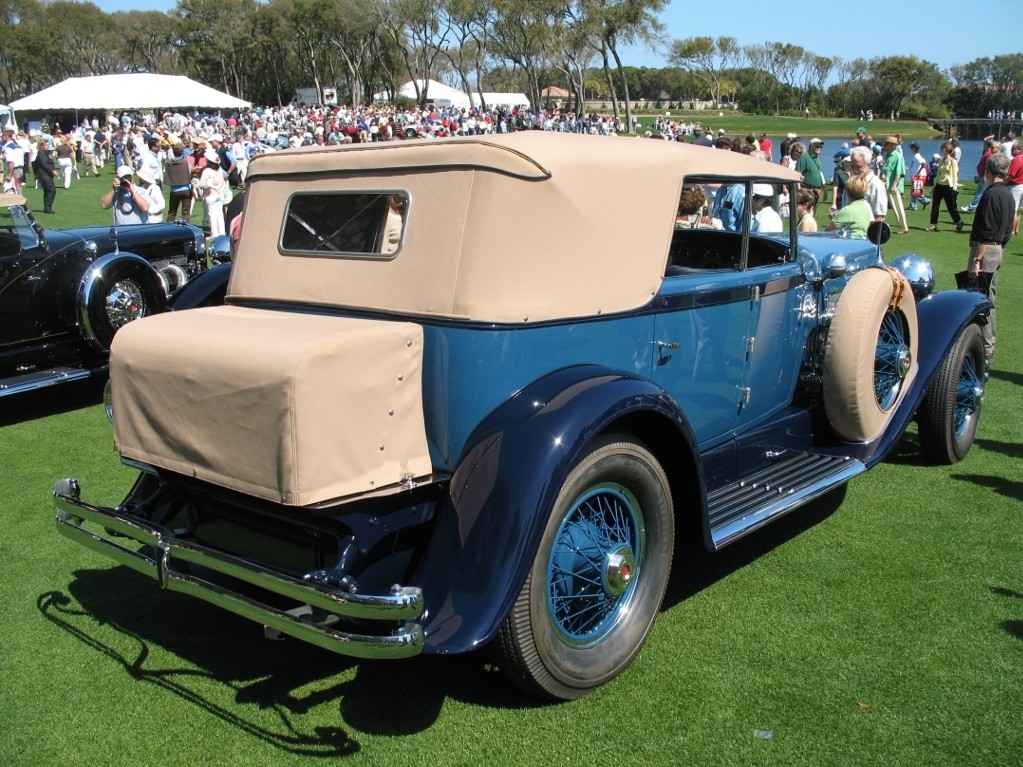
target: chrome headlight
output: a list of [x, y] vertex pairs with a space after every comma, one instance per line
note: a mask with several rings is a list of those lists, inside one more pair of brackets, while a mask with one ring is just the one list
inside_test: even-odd
[[891, 266], [903, 274], [909, 282], [915, 298], [918, 302], [930, 295], [934, 291], [935, 281], [935, 275], [933, 267], [927, 259], [915, 254], [905, 254], [891, 261]]
[[200, 259], [204, 258], [206, 254], [206, 240], [204, 235], [201, 231], [194, 235], [192, 245], [191, 247], [192, 253], [188, 254], [190, 256], [194, 256]]
[[226, 235], [220, 235], [212, 239], [209, 249], [209, 256], [214, 265], [226, 263], [232, 260], [232, 249], [230, 237]]

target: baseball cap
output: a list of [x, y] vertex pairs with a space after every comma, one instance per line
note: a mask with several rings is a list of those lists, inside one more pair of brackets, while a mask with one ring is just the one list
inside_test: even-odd
[[134, 177], [134, 171], [132, 167], [126, 165], [122, 165], [117, 168], [116, 174], [119, 178], [128, 177]]

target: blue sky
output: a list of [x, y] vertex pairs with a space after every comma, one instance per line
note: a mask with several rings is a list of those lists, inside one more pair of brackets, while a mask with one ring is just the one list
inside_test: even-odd
[[[661, 16], [670, 37], [678, 39], [697, 36], [733, 36], [742, 45], [767, 42], [792, 43], [818, 54], [846, 59], [893, 55], [912, 55], [935, 63], [943, 69], [982, 57], [1019, 52], [1018, 27], [1011, 11], [983, 16], [962, 0], [889, 0], [886, 4], [838, 3], [806, 3], [788, 6], [783, 3], [746, 0], [733, 0], [727, 3], [692, 0], [672, 0]], [[102, 0], [96, 4], [107, 12], [130, 9], [168, 11], [176, 6], [175, 0]], [[657, 67], [666, 66], [662, 52], [631, 47], [622, 54], [626, 65]]]

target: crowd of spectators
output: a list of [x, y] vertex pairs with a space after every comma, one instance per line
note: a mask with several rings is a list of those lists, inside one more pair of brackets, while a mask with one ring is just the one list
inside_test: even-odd
[[[219, 216], [244, 182], [249, 161], [260, 154], [293, 147], [385, 141], [533, 130], [612, 135], [628, 130], [618, 118], [595, 114], [579, 116], [557, 109], [536, 111], [500, 106], [488, 109], [447, 107], [407, 108], [379, 105], [361, 107], [292, 105], [249, 109], [233, 113], [163, 112], [110, 114], [103, 117], [91, 116], [74, 125], [56, 125], [51, 132], [46, 124], [32, 136], [23, 131], [4, 134], [5, 185], [17, 186], [23, 181], [26, 168], [39, 166], [34, 159], [42, 146], [54, 160], [57, 181], [67, 189], [80, 172], [98, 174], [109, 162], [117, 169], [129, 168], [142, 179], [152, 178], [157, 190], [169, 183], [168, 204], [154, 202], [148, 221], [181, 216], [189, 220], [194, 202], [201, 202], [204, 226], [217, 233], [225, 231]], [[926, 163], [915, 143], [906, 158], [899, 133], [876, 141], [861, 127], [832, 153], [825, 153], [825, 141], [815, 137], [806, 142], [793, 132], [780, 141], [778, 154], [766, 133], [735, 137], [696, 121], [675, 120], [667, 113], [656, 119], [644, 136], [744, 153], [797, 170], [803, 178], [800, 188], [812, 192], [798, 201], [800, 219], [808, 227], [818, 201], [829, 202], [832, 218], [848, 202], [847, 183], [852, 176], [864, 176], [868, 183], [865, 198], [876, 220], [884, 220], [889, 208], [895, 211], [900, 234], [908, 229], [901, 203], [906, 184], [911, 181], [910, 209], [931, 203], [923, 191], [949, 163], [944, 151]], [[786, 218], [791, 200], [779, 193], [770, 206]], [[949, 150], [958, 163], [958, 143], [952, 140]], [[964, 212], [972, 212], [980, 202], [976, 198]], [[1004, 142], [1012, 147], [1014, 135]]]

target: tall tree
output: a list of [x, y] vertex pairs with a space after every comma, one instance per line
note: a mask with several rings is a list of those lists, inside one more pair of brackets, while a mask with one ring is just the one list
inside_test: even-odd
[[163, 13], [152, 11], [129, 11], [112, 13], [112, 26], [115, 33], [120, 40], [124, 58], [123, 66], [130, 72], [174, 73], [178, 67], [176, 41], [177, 37], [176, 22]]
[[532, 104], [539, 104], [541, 87], [540, 80], [541, 73], [549, 64], [553, 35], [553, 24], [563, 10], [563, 3], [553, 0], [494, 0], [498, 15], [493, 28], [493, 53], [522, 72], [527, 81], [527, 94]]
[[332, 0], [279, 0], [278, 8], [289, 26], [291, 39], [301, 53], [298, 59], [317, 94], [317, 102], [321, 100], [324, 87], [324, 71], [327, 66], [325, 55], [328, 51], [329, 32], [338, 22]]
[[0, 95], [5, 104], [49, 85], [53, 82], [54, 74], [49, 71], [49, 64], [56, 58], [56, 40], [50, 33], [45, 7], [37, 0], [8, 0], [0, 5], [0, 24]]
[[419, 104], [424, 107], [429, 96], [428, 84], [435, 74], [437, 60], [448, 41], [452, 23], [448, 17], [440, 13], [440, 8], [430, 0], [391, 0], [378, 6], [378, 20], [384, 30], [391, 38], [400, 52], [410, 73]]
[[728, 69], [735, 66], [741, 53], [741, 49], [738, 45], [736, 39], [731, 37], [693, 37], [682, 40], [675, 40], [671, 45], [668, 56], [669, 62], [689, 72], [700, 80], [705, 86], [715, 104], [719, 105], [721, 101], [722, 85]]
[[[582, 0], [583, 13], [595, 29], [600, 51], [606, 71], [608, 66], [607, 55], [613, 59], [626, 110], [626, 125], [632, 130], [631, 97], [629, 84], [620, 55], [621, 46], [642, 42], [651, 45], [658, 41], [663, 27], [657, 16], [667, 4], [667, 0]], [[620, 117], [617, 98], [613, 98], [613, 109], [616, 120]]]
[[179, 0], [175, 12], [180, 22], [179, 30], [182, 52], [186, 67], [205, 83], [244, 98], [248, 60], [254, 47], [249, 21], [257, 7], [256, 0]]
[[347, 93], [351, 95], [349, 103], [355, 104], [368, 103], [371, 99], [370, 89], [367, 87], [368, 69], [371, 65], [373, 48], [378, 36], [376, 29], [376, 17], [373, 5], [365, 0], [334, 0], [334, 18], [327, 36], [330, 43], [346, 69]]
[[904, 102], [917, 97], [929, 88], [941, 87], [942, 82], [947, 82], [936, 65], [912, 56], [893, 56], [870, 59], [869, 67], [870, 75], [873, 80], [878, 106], [882, 112], [891, 111], [901, 111]]
[[115, 36], [106, 16], [95, 4], [87, 2], [81, 3], [58, 0], [45, 6], [45, 23], [48, 33], [55, 38], [54, 58], [50, 65], [52, 71], [61, 78], [116, 73], [122, 70], [120, 40]]
[[[446, 16], [451, 33], [452, 43], [442, 51], [457, 75], [462, 89], [467, 94], [472, 94], [475, 90], [479, 95], [478, 103], [484, 108], [482, 73], [490, 39], [490, 27], [494, 18], [494, 10], [492, 4], [483, 0], [443, 0], [440, 6], [441, 13]], [[474, 86], [470, 78], [470, 72], [475, 72], [476, 80]]]

